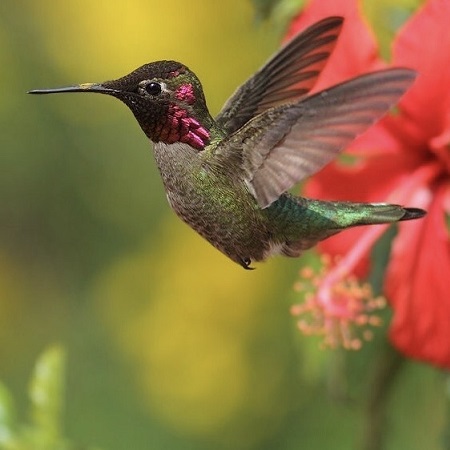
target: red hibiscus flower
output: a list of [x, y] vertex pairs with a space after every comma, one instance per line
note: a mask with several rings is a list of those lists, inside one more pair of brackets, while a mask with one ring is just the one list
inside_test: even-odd
[[[324, 199], [378, 202], [386, 201], [422, 208], [429, 212], [422, 220], [399, 224], [397, 234], [393, 241], [384, 281], [384, 292], [394, 312], [390, 333], [391, 342], [406, 355], [450, 369], [450, 243], [448, 219], [450, 212], [450, 37], [447, 27], [450, 22], [450, 2], [446, 0], [429, 0], [407, 23], [399, 32], [394, 42], [392, 65], [415, 69], [419, 74], [415, 83], [399, 103], [397, 113], [388, 115], [356, 140], [348, 152], [355, 158], [355, 164], [345, 165], [337, 161], [329, 165], [308, 183], [306, 190], [308, 196]], [[344, 340], [349, 322], [364, 323], [370, 320], [370, 311], [379, 306], [379, 302], [374, 302], [369, 287], [360, 288], [355, 279], [345, 278], [350, 274], [361, 276], [368, 271], [370, 250], [385, 230], [385, 225], [349, 230], [325, 241], [318, 248], [327, 255], [340, 255], [340, 260], [314, 281], [320, 284], [317, 292], [309, 297], [304, 305], [293, 307], [293, 314], [322, 309], [322, 324], [326, 332], [339, 330]], [[342, 0], [334, 2], [315, 0], [292, 24], [291, 32], [302, 29], [316, 19], [335, 14], [345, 15], [346, 19], [342, 37], [320, 83], [321, 88], [381, 66], [374, 41], [360, 17], [356, 0]], [[300, 319], [300, 328], [313, 332], [318, 330]], [[349, 347], [357, 347], [359, 342], [351, 339], [346, 341]]]

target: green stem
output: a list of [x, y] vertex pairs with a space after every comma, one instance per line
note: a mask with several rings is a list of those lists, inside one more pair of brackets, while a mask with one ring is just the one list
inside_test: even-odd
[[362, 441], [361, 450], [380, 450], [383, 448], [386, 426], [386, 405], [389, 398], [391, 389], [394, 385], [404, 361], [403, 357], [387, 343], [386, 344], [374, 366], [373, 377], [369, 384], [370, 391], [368, 397], [365, 414], [365, 423]]

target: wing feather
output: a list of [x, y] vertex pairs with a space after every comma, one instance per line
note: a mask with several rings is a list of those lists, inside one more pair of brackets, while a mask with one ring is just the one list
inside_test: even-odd
[[255, 116], [275, 106], [288, 102], [294, 102], [307, 93], [314, 85], [336, 43], [343, 21], [342, 17], [330, 17], [316, 23], [294, 38], [268, 61], [260, 70], [239, 88], [226, 103], [216, 119], [218, 125], [230, 134], [236, 131]]
[[[234, 151], [240, 152], [245, 181], [261, 207], [267, 207], [283, 193], [306, 177], [315, 173], [332, 160], [361, 133], [382, 116], [395, 104], [415, 79], [416, 74], [413, 70], [399, 68], [385, 70], [361, 76], [318, 93], [296, 103], [271, 108], [253, 119], [226, 140]], [[227, 153], [226, 148], [218, 148], [218, 153]]]

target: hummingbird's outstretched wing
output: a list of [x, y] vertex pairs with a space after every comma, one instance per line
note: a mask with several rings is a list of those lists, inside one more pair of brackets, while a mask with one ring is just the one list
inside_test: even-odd
[[330, 17], [316, 23], [294, 38], [268, 61], [261, 69], [241, 86], [237, 90], [226, 103], [216, 119], [217, 123], [230, 134], [236, 131], [252, 118], [270, 108], [285, 103], [297, 101], [300, 97], [305, 95], [315, 84], [320, 73], [324, 67], [335, 45], [343, 23], [343, 17]]
[[336, 157], [337, 153], [344, 149], [355, 137], [366, 129], [389, 110], [398, 100], [415, 79], [416, 73], [408, 69], [399, 68], [380, 71], [361, 76], [308, 97], [295, 104], [278, 106], [263, 113], [251, 120], [235, 133], [224, 140], [215, 151], [223, 165], [227, 163], [222, 158], [239, 158], [242, 165], [244, 180], [262, 208], [267, 207], [281, 195], [304, 178], [315, 173]]

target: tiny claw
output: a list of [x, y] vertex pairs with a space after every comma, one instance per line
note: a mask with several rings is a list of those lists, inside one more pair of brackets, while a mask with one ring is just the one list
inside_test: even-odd
[[241, 263], [240, 263], [243, 268], [247, 270], [252, 270], [256, 269], [254, 267], [250, 267], [251, 261], [251, 259], [249, 258], [242, 258], [240, 259]]

